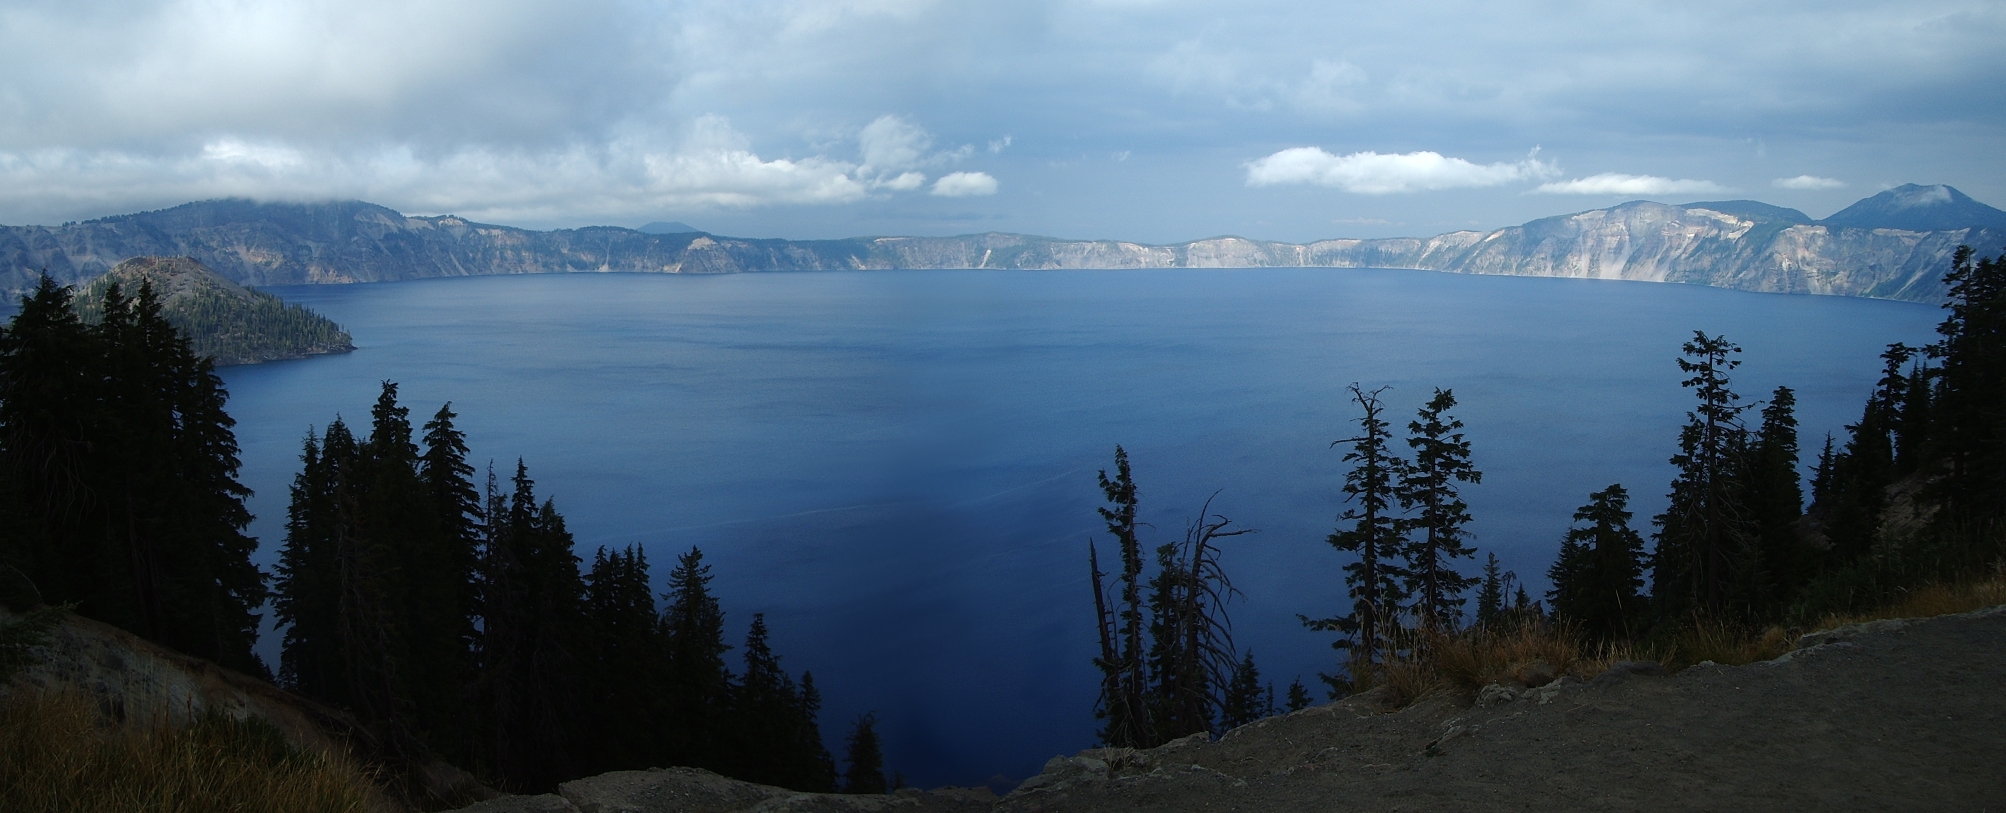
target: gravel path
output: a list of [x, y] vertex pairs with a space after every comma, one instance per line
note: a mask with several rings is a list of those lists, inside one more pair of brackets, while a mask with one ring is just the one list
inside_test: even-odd
[[1806, 637], [1803, 647], [1779, 659], [1740, 667], [1698, 666], [1666, 678], [1648, 664], [1613, 671], [1587, 683], [1570, 680], [1531, 690], [1492, 689], [1475, 701], [1441, 694], [1388, 714], [1366, 695], [1258, 722], [1210, 743], [1198, 736], [1147, 751], [1101, 749], [1053, 759], [1043, 772], [998, 801], [980, 792], [945, 790], [874, 798], [789, 793], [685, 769], [610, 774], [564, 785], [560, 795], [493, 800], [476, 809], [645, 813], [657, 811], [990, 811], [994, 813], [1069, 813], [1073, 811], [1614, 811], [1831, 810], [2006, 811], [2006, 606], [1961, 615], [1867, 624]]

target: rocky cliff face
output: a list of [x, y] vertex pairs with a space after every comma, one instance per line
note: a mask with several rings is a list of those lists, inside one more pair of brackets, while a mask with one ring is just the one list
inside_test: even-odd
[[191, 256], [238, 283], [253, 285], [366, 282], [469, 275], [606, 271], [672, 273], [927, 268], [1075, 269], [1087, 268], [1384, 267], [1467, 273], [1681, 282], [1753, 291], [1860, 296], [1936, 303], [1945, 295], [1940, 279], [1956, 246], [1966, 243], [1986, 252], [2006, 245], [2006, 228], [1990, 226], [1924, 231], [1810, 222], [1798, 212], [1746, 201], [1677, 206], [1639, 201], [1488, 232], [1454, 232], [1429, 238], [1339, 239], [1297, 244], [1222, 237], [1169, 245], [1070, 240], [997, 233], [949, 237], [887, 237], [810, 241], [736, 239], [698, 233], [658, 234], [606, 226], [541, 232], [474, 223], [454, 216], [414, 217], [361, 201], [290, 205], [225, 199], [56, 227], [0, 227], [0, 290], [25, 291], [44, 268], [60, 282], [76, 283], [98, 276], [129, 256]]

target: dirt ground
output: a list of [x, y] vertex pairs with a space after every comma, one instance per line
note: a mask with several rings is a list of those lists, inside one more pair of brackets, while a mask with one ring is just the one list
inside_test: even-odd
[[1665, 677], [1650, 664], [1618, 669], [1586, 683], [1569, 679], [1535, 689], [1492, 688], [1477, 698], [1440, 694], [1387, 714], [1370, 694], [1257, 722], [1210, 743], [1196, 737], [1146, 751], [1100, 749], [1051, 760], [1044, 772], [998, 800], [970, 791], [934, 791], [865, 799], [790, 793], [687, 770], [626, 772], [566, 784], [560, 795], [493, 800], [473, 809], [648, 813], [652, 811], [985, 810], [1001, 813], [1093, 811], [1600, 811], [1847, 810], [2006, 811], [2006, 606], [1961, 615], [1868, 624], [1807, 637], [1799, 649], [1777, 660], [1736, 667], [1702, 665]]

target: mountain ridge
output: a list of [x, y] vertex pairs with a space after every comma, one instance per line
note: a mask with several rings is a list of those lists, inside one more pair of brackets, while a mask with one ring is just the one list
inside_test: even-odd
[[[665, 234], [608, 226], [536, 231], [475, 222], [453, 215], [411, 216], [368, 202], [264, 203], [241, 199], [206, 201], [52, 227], [0, 225], [0, 288], [14, 294], [30, 288], [43, 269], [63, 284], [87, 282], [132, 255], [189, 256], [243, 285], [351, 283], [494, 274], [586, 272], [698, 273], [945, 268], [1050, 270], [1075, 269], [1286, 267], [1384, 267], [1462, 273], [1676, 282], [1761, 292], [1856, 296], [1935, 303], [1945, 296], [1941, 278], [1956, 247], [1968, 243], [1983, 252], [2006, 246], [2006, 215], [1951, 188], [1906, 186], [1870, 197], [1840, 213], [1853, 223], [1875, 223], [1889, 210], [1913, 220], [1930, 212], [1983, 221], [1998, 213], [1998, 224], [1926, 230], [1812, 221], [1799, 211], [1748, 200], [1673, 205], [1639, 200], [1488, 231], [1454, 231], [1429, 237], [1337, 238], [1295, 243], [1226, 236], [1163, 245], [1119, 240], [1073, 240], [997, 232], [941, 237], [880, 236], [822, 240], [736, 238], [695, 231]], [[1884, 201], [1904, 194], [1920, 202], [1889, 209]]]

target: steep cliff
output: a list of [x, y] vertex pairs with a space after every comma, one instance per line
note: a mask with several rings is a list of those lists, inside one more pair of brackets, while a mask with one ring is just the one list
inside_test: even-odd
[[[693, 232], [654, 233], [607, 226], [539, 232], [473, 222], [454, 216], [415, 217], [359, 201], [300, 204], [220, 200], [54, 227], [0, 227], [0, 290], [24, 291], [44, 269], [61, 282], [76, 283], [98, 276], [129, 256], [190, 256], [232, 280], [247, 285], [366, 282], [467, 275], [576, 272], [708, 273], [921, 268], [1074, 269], [1080, 268], [1385, 267], [1467, 273], [1680, 282], [1754, 291], [1861, 296], [1936, 303], [1944, 296], [1940, 278], [1955, 247], [1967, 243], [1985, 252], [2006, 247], [2006, 227], [1989, 220], [1991, 209], [1947, 187], [1915, 187], [1920, 191], [1890, 203], [1877, 196], [1848, 222], [1812, 222], [1801, 213], [1748, 200], [1674, 205], [1638, 201], [1487, 232], [1458, 231], [1427, 238], [1337, 239], [1298, 244], [1226, 236], [1164, 246], [1109, 240], [1081, 241], [999, 233], [944, 237], [875, 237], [807, 241], [740, 239]], [[1915, 223], [1972, 222], [1959, 228], [1913, 230], [1848, 224], [1877, 223], [1886, 210]]]

